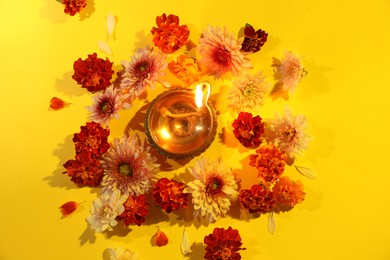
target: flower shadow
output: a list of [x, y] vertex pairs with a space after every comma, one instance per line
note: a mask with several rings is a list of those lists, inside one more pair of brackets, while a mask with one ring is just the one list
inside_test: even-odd
[[[138, 49], [140, 48], [143, 49], [145, 48], [145, 45], [149, 45], [146, 43], [153, 43], [153, 38], [151, 33], [145, 34], [145, 30], [137, 31], [135, 35], [137, 40], [134, 44], [135, 47], [134, 52]], [[150, 45], [151, 48], [154, 45]]]
[[64, 11], [64, 6], [60, 3], [56, 1], [50, 0], [45, 0], [45, 6], [40, 9], [40, 16], [48, 20], [52, 23], [62, 23], [66, 22], [69, 17], [69, 15], [65, 14]]
[[95, 11], [95, 5], [94, 0], [87, 0], [87, 4], [86, 8], [85, 8], [79, 13], [80, 19], [80, 21], [84, 20], [90, 17]]
[[81, 88], [81, 86], [78, 86], [74, 80], [72, 79], [73, 71], [70, 71], [65, 73], [62, 77], [63, 78], [56, 78], [56, 82], [55, 86], [58, 91], [70, 97], [75, 96], [81, 96], [86, 93], [86, 90]]
[[322, 95], [330, 91], [330, 85], [329, 81], [326, 76], [329, 73], [333, 70], [331, 67], [321, 65], [317, 65], [313, 59], [307, 59], [303, 58], [303, 64], [308, 73], [299, 84], [298, 86], [300, 97], [301, 95], [304, 100], [316, 95], [317, 96]]
[[89, 243], [91, 244], [95, 243], [96, 239], [96, 235], [95, 231], [91, 229], [89, 225], [88, 224], [86, 228], [79, 238], [80, 244], [80, 246], [87, 244], [85, 243]]
[[117, 226], [114, 227], [112, 231], [109, 231], [105, 233], [105, 237], [108, 239], [110, 239], [114, 237], [114, 236], [121, 237], [126, 237], [132, 230], [130, 227], [125, 225], [121, 222], [119, 222]]
[[191, 246], [191, 252], [187, 255], [185, 257], [186, 259], [193, 260], [203, 259], [206, 251], [205, 248], [207, 247], [202, 243], [198, 242], [194, 242]]

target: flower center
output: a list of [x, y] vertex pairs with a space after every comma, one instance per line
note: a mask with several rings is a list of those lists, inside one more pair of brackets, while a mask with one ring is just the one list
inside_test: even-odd
[[225, 65], [225, 64], [229, 64], [230, 62], [231, 57], [229, 51], [225, 49], [218, 49], [215, 54], [215, 58], [217, 62], [217, 63]]
[[86, 145], [91, 148], [94, 149], [98, 149], [99, 146], [98, 143], [97, 139], [94, 137], [91, 136], [87, 138], [86, 141]]
[[126, 163], [121, 163], [119, 166], [119, 173], [127, 176], [131, 176], [132, 174], [132, 166], [131, 168], [130, 164]]
[[207, 193], [212, 195], [218, 193], [221, 189], [222, 185], [222, 181], [221, 180], [217, 178], [212, 178], [207, 186], [206, 191]]
[[221, 259], [226, 260], [224, 259], [228, 260], [226, 259], [232, 259], [230, 258], [231, 256], [231, 250], [228, 248], [223, 248], [221, 254]]
[[108, 104], [107, 103], [109, 102], [102, 102], [100, 107], [101, 111], [106, 112], [108, 108]]
[[248, 88], [245, 88], [242, 92], [244, 96], [248, 98], [249, 97], [250, 97], [253, 91], [252, 90], [250, 87], [246, 87]]

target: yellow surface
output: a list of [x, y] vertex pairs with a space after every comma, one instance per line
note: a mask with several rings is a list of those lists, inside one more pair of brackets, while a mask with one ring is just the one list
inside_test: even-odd
[[[1, 111], [2, 119], [0, 164], [2, 183], [0, 191], [1, 214], [0, 259], [102, 259], [104, 248], [126, 247], [139, 252], [141, 259], [201, 259], [204, 253], [203, 238], [215, 228], [232, 226], [240, 231], [246, 251], [242, 251], [242, 259], [390, 259], [389, 167], [388, 150], [389, 88], [390, 2], [386, 0], [360, 1], [244, 1], [117, 1], [95, 0], [91, 16], [81, 20], [79, 15], [71, 17], [63, 13], [63, 7], [54, 0], [21, 1], [0, 0]], [[119, 17], [115, 41], [109, 40], [117, 70], [121, 60], [129, 60], [136, 48], [151, 43], [150, 29], [155, 25], [155, 17], [165, 12], [179, 15], [182, 23], [190, 26], [192, 38], [195, 42], [206, 25], [223, 26], [236, 33], [247, 22], [269, 32], [269, 40], [261, 52], [251, 56], [256, 69], [263, 70], [271, 81], [271, 56], [280, 57], [286, 49], [300, 54], [309, 73], [290, 100], [266, 101], [265, 116], [271, 116], [274, 111], [281, 112], [286, 104], [297, 114], [305, 114], [309, 122], [313, 139], [301, 163], [315, 170], [319, 177], [315, 180], [306, 179], [291, 168], [287, 168], [287, 175], [304, 183], [307, 196], [305, 201], [290, 212], [277, 215], [277, 232], [271, 236], [267, 231], [267, 215], [255, 219], [245, 213], [233, 212], [230, 217], [205, 226], [203, 221], [193, 220], [189, 210], [167, 216], [154, 209], [142, 227], [134, 226], [111, 233], [97, 234], [90, 230], [85, 220], [91, 203], [98, 193], [97, 189], [77, 188], [63, 172], [62, 164], [74, 155], [72, 136], [89, 119], [85, 107], [91, 104], [90, 95], [71, 80], [73, 61], [94, 52], [103, 57], [97, 46], [98, 40], [107, 40], [105, 18], [110, 11]], [[242, 175], [245, 162], [245, 149], [223, 147], [217, 139], [204, 155], [212, 160], [221, 149], [225, 161]], [[61, 218], [58, 207], [68, 200], [85, 201], [82, 207], [69, 218]], [[183, 226], [187, 227], [194, 252], [186, 258], [181, 256], [179, 246]], [[150, 240], [157, 226], [169, 236], [170, 242], [165, 248], [150, 247]], [[134, 110], [121, 114], [122, 121], [113, 121], [113, 135], [120, 135], [129, 119], [142, 104], [136, 101]], [[55, 95], [74, 104], [61, 111], [55, 112], [48, 110], [49, 101]], [[160, 174], [167, 176], [179, 175], [185, 166], [175, 165], [173, 171]], [[221, 126], [227, 123], [221, 116]], [[244, 183], [249, 184], [249, 179], [244, 179]]]

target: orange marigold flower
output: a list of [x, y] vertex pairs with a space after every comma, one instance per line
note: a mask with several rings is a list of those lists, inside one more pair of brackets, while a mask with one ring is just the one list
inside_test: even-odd
[[197, 60], [185, 54], [180, 54], [177, 58], [177, 62], [173, 61], [171, 61], [168, 65], [168, 67], [171, 73], [172, 73], [178, 78], [184, 82], [188, 84], [191, 84], [195, 82], [200, 81], [199, 80], [201, 76]]
[[80, 204], [74, 201], [68, 201], [60, 206], [59, 208], [64, 218], [65, 217], [66, 217], [73, 213], [78, 207], [79, 205]]
[[59, 2], [62, 2], [65, 6], [64, 12], [72, 16], [73, 16], [77, 13], [78, 13], [87, 6], [87, 1], [85, 0], [63, 0]]
[[284, 168], [287, 158], [286, 154], [280, 151], [275, 145], [271, 144], [266, 145], [262, 146], [256, 150], [256, 154], [251, 154], [249, 157], [250, 162], [248, 163], [252, 166], [257, 168], [258, 172], [258, 176], [262, 181], [267, 182], [273, 182], [277, 180], [281, 176], [284, 171]]
[[151, 242], [152, 246], [157, 246], [159, 247], [164, 246], [168, 244], [168, 239], [167, 235], [158, 228], [157, 232], [156, 233], [152, 238]]
[[256, 31], [250, 24], [246, 24], [245, 27], [244, 31], [245, 37], [243, 42], [242, 45], [241, 51], [254, 53], [259, 51], [263, 45], [264, 45], [267, 40], [268, 34], [264, 31], [260, 29]]
[[159, 49], [165, 53], [172, 53], [174, 52], [187, 43], [189, 36], [190, 31], [186, 25], [179, 25], [179, 17], [171, 14], [167, 17], [165, 13], [156, 18], [156, 23], [159, 28], [153, 27], [151, 31], [153, 35], [153, 42]]
[[279, 180], [274, 186], [273, 191], [275, 202], [275, 212], [288, 211], [292, 209], [296, 204], [300, 203], [304, 200], [305, 196], [305, 192], [303, 190], [303, 184], [299, 181], [293, 181], [287, 177], [283, 175]]
[[50, 108], [56, 111], [60, 110], [64, 108], [70, 104], [61, 99], [56, 97], [53, 97], [50, 101]]
[[251, 213], [259, 212], [263, 214], [267, 213], [272, 211], [274, 206], [275, 202], [272, 191], [268, 189], [263, 185], [259, 184], [255, 184], [249, 189], [244, 189], [240, 190], [239, 201], [241, 205]]
[[247, 249], [241, 247], [242, 245], [241, 238], [238, 231], [229, 226], [228, 229], [220, 228], [215, 228], [212, 234], [205, 236], [204, 241], [206, 245], [206, 252], [204, 258], [207, 259], [224, 259], [237, 260], [241, 259], [241, 255], [238, 251]]
[[120, 215], [115, 218], [118, 220], [122, 220], [123, 222], [126, 226], [132, 224], [130, 223], [134, 223], [140, 226], [144, 221], [145, 223], [145, 217], [146, 217], [148, 213], [147, 208], [151, 205], [146, 201], [146, 197], [144, 194], [137, 196], [129, 196], [125, 203], [123, 204], [125, 208], [124, 212]]
[[97, 91], [104, 90], [112, 83], [110, 81], [114, 72], [112, 69], [113, 62], [112, 62], [107, 58], [104, 60], [100, 58], [97, 58], [97, 54], [94, 53], [90, 55], [89, 54], [87, 59], [83, 60], [80, 58], [74, 62], [74, 73], [72, 77], [78, 84], [82, 85], [82, 88], [86, 88], [88, 91], [93, 93]]
[[100, 160], [96, 158], [90, 153], [86, 150], [84, 150], [77, 154], [75, 160], [68, 160], [64, 165], [66, 172], [73, 182], [79, 187], [89, 186], [90, 187], [95, 187], [99, 186], [101, 181], [103, 177], [103, 169], [100, 164]]
[[184, 183], [181, 183], [174, 180], [170, 180], [166, 178], [160, 178], [155, 185], [152, 193], [153, 197], [156, 204], [161, 205], [161, 207], [166, 213], [170, 213], [180, 208], [186, 208], [187, 206], [188, 194], [182, 192], [186, 186]]
[[252, 113], [244, 112], [240, 112], [236, 120], [234, 120], [232, 125], [234, 129], [233, 132], [235, 136], [241, 144], [245, 146], [245, 147], [254, 148], [258, 147], [262, 143], [261, 136], [264, 132], [264, 124], [260, 116], [253, 117]]
[[110, 148], [110, 144], [108, 142], [108, 137], [110, 133], [110, 130], [102, 127], [99, 123], [93, 122], [87, 122], [85, 126], [80, 126], [81, 132], [79, 133], [74, 133], [73, 141], [75, 144], [76, 153], [79, 153], [86, 149], [90, 153], [97, 158], [98, 157], [106, 152]]

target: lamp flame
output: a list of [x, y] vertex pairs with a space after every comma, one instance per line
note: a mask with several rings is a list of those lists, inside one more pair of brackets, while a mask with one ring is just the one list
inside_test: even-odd
[[210, 95], [210, 90], [211, 88], [209, 83], [207, 82], [204, 82], [197, 84], [195, 88], [195, 103], [197, 107], [197, 108], [201, 108], [203, 105], [203, 104], [207, 106], [207, 102]]

